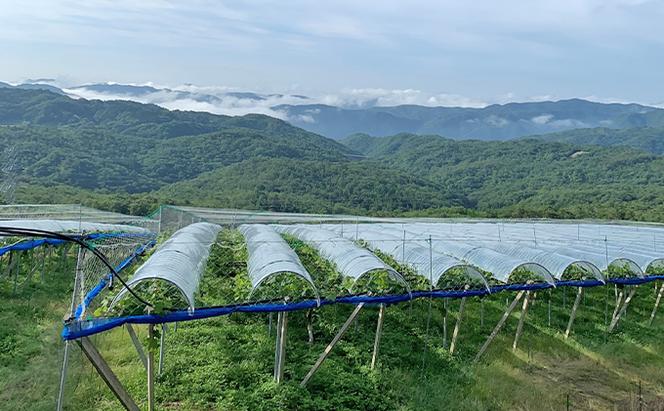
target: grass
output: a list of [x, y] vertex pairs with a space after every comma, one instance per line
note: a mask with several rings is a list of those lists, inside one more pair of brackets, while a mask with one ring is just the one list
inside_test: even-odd
[[[655, 298], [652, 285], [640, 286], [625, 317], [612, 335], [605, 334], [605, 309], [610, 317], [615, 299], [612, 286], [587, 289], [569, 340], [563, 337], [576, 289], [559, 289], [535, 293], [517, 351], [511, 349], [519, 314], [517, 309], [478, 364], [473, 364], [473, 358], [514, 294], [502, 293], [485, 298], [483, 303], [477, 298], [468, 299], [455, 356], [445, 350], [442, 326], [446, 308], [443, 300], [421, 300], [387, 307], [378, 370], [369, 369], [378, 307], [366, 307], [305, 389], [298, 385], [353, 308], [349, 306], [329, 306], [314, 311], [314, 344], [308, 344], [306, 312], [289, 313], [285, 383], [277, 386], [272, 380], [275, 330], [268, 332], [269, 314], [234, 314], [226, 317], [182, 323], [167, 332], [164, 373], [157, 378], [156, 395], [159, 409], [198, 410], [263, 410], [286, 409], [311, 410], [427, 410], [448, 409], [471, 410], [564, 410], [569, 397], [570, 409], [637, 409], [640, 383], [645, 410], [664, 408], [664, 313], [649, 328], [646, 324]], [[0, 376], [0, 409], [53, 409], [62, 347], [58, 337], [62, 315], [66, 311], [70, 279], [63, 273], [11, 297], [4, 290], [0, 310], [2, 345]], [[146, 374], [124, 329], [117, 329], [92, 338], [127, 389], [142, 407], [146, 406]], [[198, 298], [208, 304], [238, 299], [247, 285], [237, 277], [245, 274], [243, 265], [233, 263], [244, 256], [242, 247], [215, 248]], [[67, 387], [67, 410], [115, 410], [121, 407], [76, 347]], [[329, 265], [321, 262], [314, 251], [300, 243], [296, 249], [312, 274], [333, 283]], [[448, 303], [448, 345], [460, 301], [452, 299]], [[136, 328], [143, 340], [146, 333], [145, 326]], [[551, 326], [548, 321], [549, 298], [551, 298]], [[239, 241], [231, 235], [225, 241]]]

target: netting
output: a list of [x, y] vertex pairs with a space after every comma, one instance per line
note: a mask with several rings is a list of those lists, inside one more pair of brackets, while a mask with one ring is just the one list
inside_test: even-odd
[[138, 227], [142, 227], [154, 232], [158, 232], [158, 219], [134, 216], [118, 213], [100, 210], [80, 205], [72, 204], [21, 204], [19, 205], [0, 205], [0, 222], [7, 220], [66, 220], [72, 222], [81, 222], [116, 224], [125, 224]]
[[[114, 270], [121, 272], [150, 247], [155, 242], [156, 234], [152, 231], [157, 228], [159, 221], [98, 210], [77, 205], [2, 205], [0, 209], [0, 225], [6, 229], [35, 230], [60, 234], [85, 242], [106, 256], [107, 261]], [[78, 318], [88, 315], [96, 306], [96, 297], [114, 283], [112, 271], [102, 260], [91, 252], [64, 238], [45, 238], [36, 233], [31, 236], [0, 235], [0, 268], [0, 280], [4, 280], [4, 286], [12, 287], [14, 291], [36, 279], [40, 281], [48, 280], [49, 271], [70, 272], [74, 286], [71, 316]]]

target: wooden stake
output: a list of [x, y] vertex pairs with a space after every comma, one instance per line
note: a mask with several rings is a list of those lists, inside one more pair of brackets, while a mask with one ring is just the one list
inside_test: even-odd
[[654, 307], [651, 314], [648, 325], [651, 326], [653, 322], [657, 312], [662, 296], [664, 292], [664, 283], [663, 281], [657, 294], [657, 296]]
[[465, 307], [466, 297], [463, 297], [461, 300], [458, 315], [453, 332], [449, 351], [452, 356], [455, 350], [456, 344], [457, 339]]
[[300, 384], [303, 388], [310, 380], [325, 360], [329, 355], [334, 347], [343, 336], [351, 324], [357, 316], [365, 303], [363, 302], [356, 306], [354, 310], [343, 325], [339, 331], [325, 349], [317, 361], [311, 369], [307, 374]]
[[86, 337], [84, 337], [77, 341], [77, 342], [83, 352], [101, 377], [125, 409], [132, 411], [140, 411], [136, 404], [117, 378], [91, 341]]
[[523, 302], [521, 315], [519, 319], [515, 336], [513, 343], [513, 351], [516, 351], [518, 343], [519, 338], [520, 338], [527, 313], [529, 305], [530, 295], [531, 297], [531, 291], [527, 291], [525, 298]]
[[374, 370], [377, 363], [377, 359], [379, 351], [381, 337], [384, 319], [385, 305], [380, 303], [380, 305], [378, 316], [374, 346], [372, 358], [371, 363], [371, 369]]
[[506, 310], [496, 326], [483, 345], [480, 349], [473, 362], [477, 362], [493, 340], [497, 335], [503, 326], [509, 316], [514, 309], [525, 292], [526, 291], [521, 290], [516, 296], [509, 307]]
[[131, 324], [127, 323], [125, 325], [128, 333], [137, 352], [139, 357], [145, 368], [147, 370], [148, 363], [146, 355], [140, 342]]
[[566, 330], [565, 334], [565, 338], [566, 340], [569, 336], [576, 314], [579, 305], [583, 295], [583, 288], [579, 286], [576, 298], [572, 309], [569, 320]]

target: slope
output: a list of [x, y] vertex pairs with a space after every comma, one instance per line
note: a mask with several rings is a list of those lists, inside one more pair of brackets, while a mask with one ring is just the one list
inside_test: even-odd
[[553, 141], [569, 143], [577, 145], [620, 146], [627, 146], [660, 155], [664, 153], [664, 128], [660, 127], [638, 127], [640, 128], [618, 129], [600, 128], [569, 130], [564, 132], [530, 136], [525, 138], [534, 138], [546, 141]]
[[360, 162], [327, 162], [278, 158], [255, 158], [204, 174], [192, 180], [180, 182], [166, 187], [155, 194], [160, 198], [183, 205], [200, 205], [207, 206], [305, 212], [346, 213], [392, 213], [436, 207], [450, 207], [462, 205], [464, 201], [444, 187], [401, 170], [396, 170], [383, 163], [366, 161]]
[[372, 159], [385, 162], [448, 187], [449, 191], [465, 199], [469, 208], [510, 216], [573, 217], [591, 217], [662, 220], [664, 216], [664, 158], [625, 147], [596, 147], [580, 148], [570, 144], [525, 140], [503, 142], [455, 141], [435, 136], [420, 136], [403, 134], [386, 138], [374, 138], [364, 135], [356, 135], [342, 141], [351, 148], [360, 151]]

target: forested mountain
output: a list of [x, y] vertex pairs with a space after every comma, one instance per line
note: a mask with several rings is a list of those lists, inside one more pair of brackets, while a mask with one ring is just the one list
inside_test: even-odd
[[622, 129], [599, 128], [570, 130], [563, 132], [532, 136], [527, 137], [541, 139], [547, 141], [553, 141], [564, 142], [579, 145], [620, 146], [627, 146], [639, 149], [656, 154], [664, 154], [664, 127], [640, 127], [636, 128]]
[[446, 187], [447, 191], [462, 197], [467, 208], [501, 215], [567, 217], [585, 216], [664, 220], [664, 158], [626, 147], [581, 147], [569, 144], [532, 140], [519, 140], [503, 142], [456, 141], [439, 137], [403, 134], [383, 139], [358, 134], [342, 141], [350, 147], [365, 154], [372, 160], [385, 162]]
[[376, 136], [388, 136], [403, 132], [419, 134], [435, 134], [457, 139], [503, 140], [529, 135], [563, 131], [572, 129], [598, 127], [621, 128], [653, 126], [664, 126], [664, 110], [635, 104], [605, 104], [576, 99], [551, 102], [513, 103], [501, 105], [491, 105], [483, 108], [429, 107], [410, 105], [390, 107], [376, 107], [349, 109], [323, 105], [282, 105], [274, 108], [286, 113], [291, 123], [307, 130], [337, 139], [356, 133], [363, 133]]
[[473, 140], [459, 141], [432, 135], [401, 134], [381, 139], [357, 134], [342, 141], [345, 145], [292, 126], [283, 121], [260, 115], [234, 117], [166, 110], [155, 106], [123, 101], [108, 102], [77, 100], [40, 90], [0, 89], [0, 160], [18, 175], [20, 201], [76, 201], [126, 212], [144, 213], [159, 202], [197, 205], [311, 212], [345, 212], [383, 214], [412, 213], [428, 215], [464, 214], [510, 216], [631, 218], [664, 221], [664, 158], [627, 147], [601, 147], [533, 139], [493, 142]]
[[[109, 132], [127, 135], [154, 138], [167, 138], [208, 133], [215, 131], [240, 127], [273, 134], [282, 134], [287, 133], [293, 136], [310, 137], [314, 135], [275, 118], [256, 114], [235, 117], [219, 115], [202, 112], [168, 110], [155, 105], [124, 101], [107, 101], [76, 99], [40, 90], [26, 90], [15, 88], [0, 88], [0, 124], [26, 124], [52, 126], [70, 125], [75, 126], [98, 126]], [[318, 136], [314, 137], [332, 147], [333, 143]]]
[[424, 178], [418, 177], [406, 170], [395, 169], [379, 162], [366, 161], [346, 162], [331, 162], [277, 158], [266, 159], [256, 158], [203, 174], [196, 178], [167, 186], [155, 195], [165, 199], [171, 199], [180, 204], [195, 204], [213, 207], [221, 205], [226, 207], [275, 210], [296, 212], [303, 211], [333, 213], [391, 213], [434, 208], [463, 206], [463, 200], [442, 186]]

